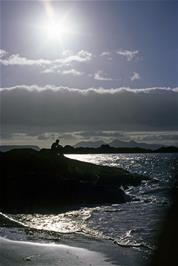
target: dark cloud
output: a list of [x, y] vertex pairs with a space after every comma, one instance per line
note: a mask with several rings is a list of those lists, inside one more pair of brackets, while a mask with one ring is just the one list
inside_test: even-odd
[[57, 88], [42, 90], [36, 86], [32, 91], [32, 87], [23, 86], [8, 90], [5, 89], [1, 91], [1, 126], [7, 124], [16, 127], [43, 127], [48, 128], [47, 132], [53, 127], [65, 128], [72, 130], [101, 130], [155, 130], [176, 129], [178, 118], [178, 91], [164, 88], [143, 89], [141, 90], [121, 89], [112, 89], [108, 90], [100, 89], [95, 89], [83, 90], [64, 88]]
[[38, 139], [41, 140], [55, 140], [53, 139], [57, 138], [57, 134], [53, 133], [45, 133], [47, 132], [43, 133], [37, 136]]
[[164, 140], [173, 141], [177, 141], [178, 143], [178, 133], [176, 134], [170, 134], [160, 133], [158, 134], [158, 133], [156, 134], [143, 136], [141, 139], [144, 141], [166, 141]]
[[109, 131], [93, 130], [88, 130], [90, 131], [86, 131], [78, 132], [78, 134], [79, 136], [87, 139], [88, 138], [92, 138], [90, 137], [95, 138], [93, 137], [98, 138], [96, 137], [103, 138], [124, 138], [126, 137], [125, 133], [124, 133], [117, 131]]
[[1, 139], [12, 139], [13, 137], [13, 133], [7, 132], [3, 130], [2, 131], [1, 129], [0, 134]]

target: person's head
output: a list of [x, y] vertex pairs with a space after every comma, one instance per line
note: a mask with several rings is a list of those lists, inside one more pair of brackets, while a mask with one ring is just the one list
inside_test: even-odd
[[59, 143], [59, 139], [56, 139], [56, 143], [58, 144]]

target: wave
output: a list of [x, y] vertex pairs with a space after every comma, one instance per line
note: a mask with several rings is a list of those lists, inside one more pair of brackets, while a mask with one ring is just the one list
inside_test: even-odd
[[171, 188], [169, 187], [158, 187], [156, 188], [150, 188], [150, 190], [143, 192], [142, 191], [142, 195], [145, 194], [150, 194], [154, 193], [165, 192], [169, 193]]
[[[148, 251], [154, 250], [152, 249], [154, 248], [150, 246], [142, 241], [138, 241], [133, 237], [132, 233], [134, 233], [138, 230], [140, 230], [141, 229], [136, 229], [130, 230], [126, 232], [121, 236], [118, 238], [111, 237], [99, 230], [93, 229], [89, 227], [88, 227], [86, 223], [80, 224], [80, 226], [74, 230], [66, 231], [58, 231], [50, 229], [39, 228], [37, 227], [31, 226], [23, 222], [17, 220], [10, 216], [3, 213], [0, 213], [0, 227], [4, 222], [4, 226], [8, 227], [23, 228], [27, 229], [26, 233], [30, 232], [30, 237], [35, 239], [37, 235], [42, 239], [45, 240], [51, 239], [52, 236], [57, 242], [59, 237], [66, 234], [71, 234], [71, 236], [76, 234], [78, 235], [82, 235], [93, 238], [97, 239], [101, 239], [111, 241], [116, 245], [117, 245], [123, 248], [138, 248], [138, 249], [142, 248]], [[88, 220], [89, 218], [90, 220], [91, 215], [86, 215], [84, 219]], [[69, 215], [73, 216], [73, 217], [77, 215], [77, 214], [69, 212], [71, 213]], [[93, 212], [90, 209], [91, 213]], [[43, 233], [42, 235], [40, 234]]]
[[133, 243], [116, 240], [113, 240], [113, 244], [114, 243], [120, 246], [120, 247], [133, 248], [141, 248], [139, 247], [145, 248], [149, 250], [153, 250], [153, 247], [152, 247], [145, 243]]
[[16, 219], [13, 218], [1, 212], [0, 213], [0, 226], [5, 227], [11, 226], [14, 227], [28, 227], [28, 226], [21, 222], [16, 220]]

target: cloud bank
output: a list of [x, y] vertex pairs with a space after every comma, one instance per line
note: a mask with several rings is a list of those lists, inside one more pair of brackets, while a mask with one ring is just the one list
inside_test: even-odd
[[28, 86], [23, 85], [0, 90], [1, 104], [1, 125], [12, 125], [16, 127], [26, 126], [31, 127], [35, 126], [48, 128], [52, 127], [71, 128], [79, 130], [87, 129], [110, 130], [175, 130], [178, 125], [178, 110], [177, 106], [178, 102], [178, 88], [155, 88], [137, 89], [123, 88], [113, 89], [93, 88], [80, 90], [73, 88], [48, 86], [40, 87], [36, 85]]

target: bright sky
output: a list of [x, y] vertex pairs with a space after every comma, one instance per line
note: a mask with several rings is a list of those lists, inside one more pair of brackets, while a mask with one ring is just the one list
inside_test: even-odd
[[[30, 109], [34, 109], [34, 90], [41, 91], [39, 102], [43, 112], [44, 102], [43, 102], [45, 90], [50, 88], [54, 93], [46, 104], [47, 117], [41, 126], [39, 119], [39, 127], [46, 126], [45, 130], [40, 130], [40, 134], [46, 134], [46, 131], [55, 132], [60, 129], [55, 127], [59, 122], [65, 134], [70, 134], [76, 130], [82, 131], [88, 127], [93, 131], [97, 129], [98, 121], [102, 121], [99, 126], [104, 130], [134, 130], [134, 132], [147, 129], [151, 130], [174, 131], [178, 125], [175, 119], [177, 112], [171, 97], [177, 100], [177, 1], [171, 1], [70, 1], [41, 1], [1, 1], [0, 54], [0, 87], [4, 90], [9, 89], [20, 89], [8, 92], [6, 102], [11, 101], [13, 93], [13, 100], [10, 106], [4, 110], [4, 123], [8, 125], [8, 134], [26, 134], [28, 130], [22, 130], [25, 127], [35, 128], [38, 123], [30, 121], [26, 118], [20, 119], [23, 108], [23, 102], [18, 103], [19, 108], [16, 108], [16, 97], [21, 100], [24, 96], [22, 91], [31, 91], [31, 107], [28, 111], [27, 117], [31, 117]], [[169, 114], [164, 125], [161, 114], [164, 107], [157, 112], [157, 120], [153, 123], [149, 117], [146, 122], [136, 113], [131, 124], [127, 114], [122, 118], [116, 118], [111, 122], [111, 113], [103, 122], [102, 115], [92, 125], [92, 119], [87, 119], [90, 113], [86, 111], [85, 107], [90, 109], [90, 107], [110, 110], [114, 108], [114, 115], [121, 112], [127, 113], [132, 104], [135, 112], [135, 105], [139, 102], [138, 108], [144, 117], [152, 107], [147, 108], [148, 95], [150, 91], [155, 93], [156, 105], [159, 109], [161, 103], [167, 104], [166, 109], [173, 108], [174, 115]], [[121, 90], [124, 94], [124, 107], [118, 107], [117, 103], [110, 106], [104, 106], [101, 97], [112, 95], [113, 91], [120, 100]], [[56, 121], [56, 117], [60, 116], [59, 111], [56, 106], [53, 113], [48, 112], [56, 100], [56, 92], [59, 98], [64, 97], [65, 106], [60, 110], [65, 118], [65, 124], [62, 118]], [[69, 117], [74, 116], [77, 106], [85, 111], [85, 118], [81, 117], [77, 120], [68, 119], [65, 115], [71, 110]], [[128, 96], [128, 90], [133, 94], [138, 89], [143, 90], [143, 102], [132, 101], [133, 97]], [[63, 143], [76, 143], [81, 137], [68, 135]], [[78, 97], [82, 90], [85, 94], [86, 104]], [[88, 95], [88, 89], [97, 95], [91, 100]], [[9, 142], [6, 132], [4, 132], [3, 143]], [[77, 104], [71, 98], [71, 90], [73, 94], [73, 99], [77, 99]], [[100, 96], [99, 102], [94, 101]], [[17, 124], [21, 129], [18, 133]], [[29, 141], [35, 141], [28, 136]], [[39, 138], [39, 131], [35, 136]], [[15, 115], [12, 106], [16, 109]], [[38, 116], [40, 110], [36, 110]], [[147, 109], [142, 112], [143, 107]], [[94, 138], [92, 134], [89, 139]], [[51, 124], [55, 129], [50, 128]]]
[[46, 1], [1, 1], [1, 49], [7, 52], [2, 63], [3, 64], [2, 79], [1, 83], [3, 87], [24, 84], [31, 84], [33, 79], [33, 83], [40, 85], [52, 84], [59, 85], [59, 78], [62, 85], [86, 88], [95, 86], [112, 87], [126, 86], [137, 87], [170, 86], [175, 88], [177, 81], [176, 65], [177, 45], [177, 17], [176, 2], [170, 1], [84, 1], [74, 2]]

